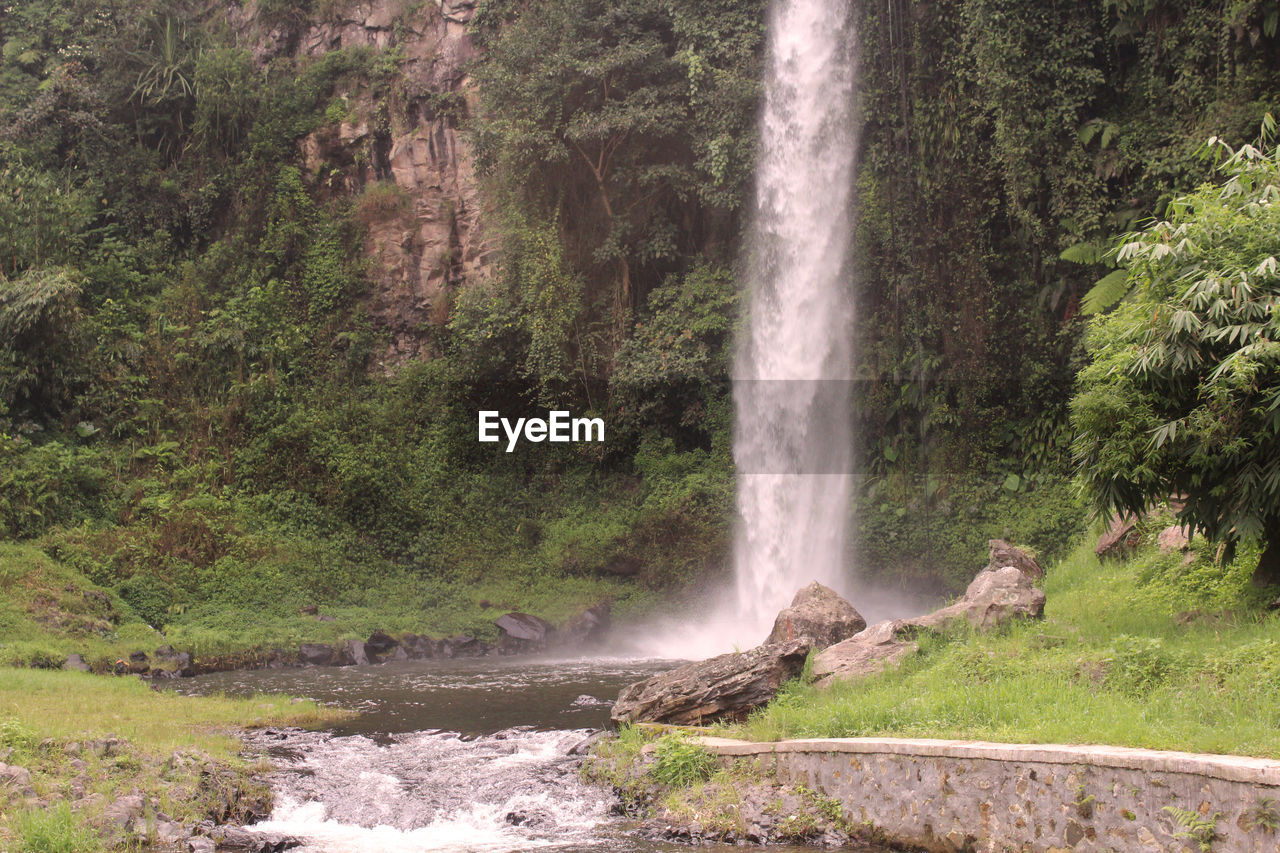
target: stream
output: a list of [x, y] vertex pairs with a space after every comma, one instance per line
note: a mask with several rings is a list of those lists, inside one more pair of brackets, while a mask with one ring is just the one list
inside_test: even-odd
[[[252, 828], [294, 835], [305, 842], [300, 853], [503, 853], [539, 849], [579, 853], [687, 851], [690, 847], [654, 841], [629, 834], [636, 822], [616, 814], [617, 799], [608, 790], [579, 781], [580, 757], [570, 752], [608, 722], [611, 701], [622, 686], [674, 666], [672, 661], [545, 659], [516, 657], [406, 662], [343, 668], [300, 668], [216, 673], [172, 683], [173, 689], [190, 694], [223, 693], [242, 696], [268, 692], [303, 696], [359, 712], [358, 716], [326, 731], [266, 730], [250, 735], [250, 747], [270, 757], [279, 770], [271, 778], [276, 805], [268, 821]], [[702, 844], [700, 850], [737, 849]], [[776, 851], [805, 849], [772, 847]]]

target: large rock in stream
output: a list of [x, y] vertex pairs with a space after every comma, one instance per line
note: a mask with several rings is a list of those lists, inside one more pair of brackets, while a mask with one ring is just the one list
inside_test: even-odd
[[810, 637], [814, 642], [814, 647], [821, 649], [837, 643], [854, 635], [866, 628], [866, 621], [851, 604], [833, 590], [815, 581], [798, 591], [790, 605], [778, 614], [766, 644], [782, 643], [801, 637]]
[[617, 723], [642, 721], [694, 725], [721, 719], [740, 719], [750, 711], [771, 701], [783, 683], [798, 676], [813, 644], [807, 637], [788, 642], [763, 645], [745, 652], [736, 652], [689, 664], [623, 688], [610, 716]]

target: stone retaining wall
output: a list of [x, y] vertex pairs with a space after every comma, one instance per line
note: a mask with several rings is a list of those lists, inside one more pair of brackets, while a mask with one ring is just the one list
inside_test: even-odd
[[775, 772], [780, 782], [805, 785], [841, 801], [847, 819], [875, 826], [889, 842], [934, 851], [1060, 853], [1067, 851], [1116, 851], [1120, 853], [1277, 853], [1280, 849], [1280, 761], [1096, 746], [1018, 745], [957, 741], [877, 738], [796, 740], [768, 744], [704, 737], [700, 741], [724, 762], [755, 760], [765, 772]]

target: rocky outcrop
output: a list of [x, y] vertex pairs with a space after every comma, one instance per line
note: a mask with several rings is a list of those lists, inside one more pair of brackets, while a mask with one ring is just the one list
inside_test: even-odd
[[786, 642], [801, 637], [809, 637], [813, 642], [814, 648], [825, 648], [850, 637], [867, 627], [865, 620], [850, 603], [833, 590], [815, 581], [798, 591], [790, 605], [778, 614], [772, 630], [765, 643], [769, 644]]
[[912, 639], [917, 629], [906, 620], [887, 620], [869, 627], [850, 638], [823, 650], [814, 657], [812, 671], [816, 684], [824, 686], [836, 680], [852, 680], [876, 674], [918, 650], [918, 644]]
[[438, 0], [410, 5], [395, 0], [337, 3], [322, 19], [306, 20], [291, 16], [281, 20], [260, 14], [251, 3], [232, 8], [227, 19], [262, 66], [287, 56], [315, 60], [341, 48], [371, 48], [396, 62], [395, 82], [389, 95], [383, 84], [351, 77], [336, 94], [333, 120], [301, 139], [299, 155], [312, 188], [319, 196], [352, 198], [354, 215], [365, 228], [370, 285], [364, 309], [390, 343], [379, 361], [384, 370], [429, 353], [433, 329], [448, 322], [454, 290], [486, 280], [494, 257], [470, 144], [460, 126], [471, 111], [475, 96], [465, 68], [476, 52], [467, 28], [475, 12], [476, 0]]
[[617, 723], [643, 721], [679, 724], [698, 724], [723, 719], [741, 719], [752, 709], [762, 706], [773, 698], [782, 684], [800, 674], [813, 643], [804, 638], [785, 643], [764, 645], [748, 651], [727, 654], [684, 666], [623, 688], [610, 716]]
[[993, 539], [988, 542], [990, 554], [988, 568], [996, 569], [1011, 566], [1017, 568], [1034, 581], [1045, 577], [1045, 570], [1031, 554], [1003, 540]]
[[1044, 592], [1033, 586], [1031, 579], [1019, 569], [1010, 566], [997, 569], [986, 569], [977, 575], [959, 601], [927, 615], [908, 620], [908, 624], [915, 627], [939, 630], [966, 621], [975, 628], [989, 630], [1016, 618], [1041, 618], [1046, 600]]
[[91, 671], [91, 668], [79, 653], [74, 653], [67, 656], [62, 668], [68, 670], [87, 672]]

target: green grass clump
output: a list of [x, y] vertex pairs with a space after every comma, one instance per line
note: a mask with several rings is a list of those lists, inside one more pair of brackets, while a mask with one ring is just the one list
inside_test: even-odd
[[1215, 564], [1211, 549], [1202, 546], [1189, 562], [1182, 553], [1162, 554], [1150, 544], [1128, 561], [1099, 563], [1090, 540], [1049, 571], [1045, 584], [1047, 603], [1044, 621], [1018, 623], [996, 634], [961, 633], [921, 639], [921, 650], [896, 669], [869, 679], [819, 689], [797, 682], [783, 689], [776, 701], [730, 733], [760, 740], [802, 737], [898, 736], [1023, 742], [1098, 743], [1150, 748], [1280, 757], [1280, 621], [1264, 608], [1265, 597], [1248, 583], [1256, 551], [1225, 565]]
[[28, 809], [17, 815], [14, 820], [16, 843], [13, 853], [95, 853], [104, 849], [104, 843], [95, 830], [74, 813], [68, 804], [64, 802], [45, 808]]
[[664, 736], [656, 744], [652, 774], [660, 783], [673, 787], [685, 787], [707, 779], [716, 771], [716, 758], [704, 747], [692, 741], [685, 735], [677, 733]]

